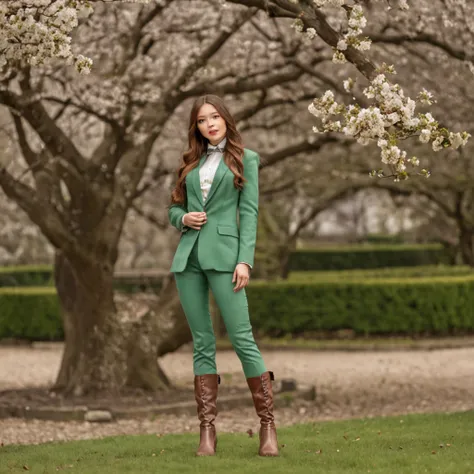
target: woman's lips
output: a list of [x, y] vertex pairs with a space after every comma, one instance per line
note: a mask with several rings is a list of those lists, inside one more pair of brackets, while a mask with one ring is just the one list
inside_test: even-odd
[[218, 131], [210, 131], [209, 133], [210, 135], [214, 135], [218, 133]]

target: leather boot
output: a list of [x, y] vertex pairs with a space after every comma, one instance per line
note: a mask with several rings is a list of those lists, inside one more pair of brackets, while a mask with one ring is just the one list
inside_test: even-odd
[[247, 378], [247, 382], [250, 389], [257, 414], [260, 418], [261, 424], [259, 434], [260, 441], [259, 456], [279, 456], [276, 428], [274, 421], [273, 409], [274, 405], [273, 400], [273, 391], [271, 382], [274, 378], [273, 372], [268, 371], [257, 377]]
[[200, 442], [199, 447], [196, 453], [197, 456], [210, 456], [215, 455], [217, 440], [214, 422], [217, 415], [217, 405], [216, 405], [218, 389], [218, 385], [220, 382], [220, 376], [217, 374], [207, 374], [203, 375], [195, 376], [194, 381], [194, 385], [195, 399], [197, 403], [197, 409], [198, 417], [200, 421]]

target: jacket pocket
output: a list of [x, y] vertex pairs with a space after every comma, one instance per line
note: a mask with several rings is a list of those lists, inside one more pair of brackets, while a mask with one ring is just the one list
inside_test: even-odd
[[232, 236], [238, 238], [239, 238], [239, 232], [238, 228], [230, 225], [218, 225], [217, 228], [218, 234], [223, 235]]

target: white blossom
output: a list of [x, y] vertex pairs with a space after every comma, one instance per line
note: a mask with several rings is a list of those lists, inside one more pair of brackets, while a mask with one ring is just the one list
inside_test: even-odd
[[[74, 64], [78, 71], [83, 74], [87, 74], [92, 64], [92, 60], [81, 55], [75, 55], [71, 47], [71, 33], [79, 24], [78, 18], [87, 18], [92, 12], [92, 8], [88, 0], [10, 0], [0, 2], [0, 67], [12, 63], [29, 64], [33, 66], [46, 64], [57, 58], [65, 60], [67, 64]], [[131, 0], [137, 2], [146, 4], [149, 0]]]
[[316, 30], [313, 28], [307, 28], [306, 33], [308, 38], [310, 39], [314, 39], [317, 35]]
[[[333, 93], [328, 91], [319, 99], [314, 99], [308, 110], [322, 121], [322, 128], [321, 132], [340, 131], [346, 135], [355, 138], [359, 144], [366, 145], [374, 140], [380, 149], [382, 162], [391, 167], [397, 179], [405, 179], [409, 176], [406, 171], [406, 162], [407, 152], [399, 148], [398, 143], [400, 139], [417, 134], [421, 143], [427, 143], [432, 142], [432, 150], [438, 151], [446, 147], [451, 147], [455, 149], [466, 144], [470, 136], [467, 132], [458, 133], [448, 132], [444, 128], [440, 128], [438, 123], [430, 112], [416, 114], [417, 101], [405, 96], [403, 89], [398, 84], [390, 82], [384, 72], [379, 72], [363, 91], [364, 95], [369, 99], [373, 100], [374, 104], [367, 107], [351, 104], [347, 106], [336, 103]], [[432, 100], [432, 95], [424, 88], [417, 97], [418, 103], [425, 103]], [[345, 90], [350, 90], [352, 82], [348, 79], [343, 82]], [[419, 166], [419, 160], [411, 158], [409, 161], [412, 166]], [[343, 120], [336, 120], [337, 115], [341, 115]], [[394, 72], [393, 67], [384, 69]], [[429, 172], [422, 175], [429, 176]]]
[[362, 51], [366, 51], [370, 49], [371, 44], [371, 40], [367, 39], [363, 40], [358, 43], [354, 44], [354, 47], [359, 50]]
[[403, 10], [408, 10], [409, 8], [409, 6], [407, 0], [399, 0], [399, 8]]
[[426, 105], [432, 105], [433, 103], [433, 94], [425, 89], [424, 89], [419, 93], [418, 98], [420, 102]]
[[332, 60], [332, 62], [338, 64], [342, 64], [347, 62], [345, 55], [340, 51], [336, 50], [334, 53]]
[[439, 136], [433, 141], [432, 146], [433, 150], [435, 151], [439, 151], [443, 148], [442, 144], [444, 140], [445, 139], [441, 136]]
[[470, 134], [466, 133], [463, 134], [450, 132], [449, 135], [449, 139], [451, 143], [452, 148], [456, 149], [460, 147], [461, 146], [465, 146], [470, 136]]
[[296, 30], [294, 31], [301, 32], [304, 30], [304, 23], [300, 20], [302, 19], [296, 18], [290, 26]]
[[343, 86], [346, 91], [350, 93], [354, 86], [354, 84], [355, 84], [353, 79], [351, 78], [349, 78], [343, 81]]
[[419, 140], [423, 143], [427, 143], [430, 141], [431, 135], [431, 131], [428, 129], [422, 129], [420, 133]]
[[338, 41], [337, 48], [337, 49], [341, 51], [345, 51], [347, 48], [348, 47], [347, 42], [345, 39], [341, 39]]

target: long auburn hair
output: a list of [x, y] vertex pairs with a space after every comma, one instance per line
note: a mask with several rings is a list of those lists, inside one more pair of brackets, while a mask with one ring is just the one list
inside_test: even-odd
[[241, 190], [243, 189], [243, 185], [246, 180], [243, 175], [244, 166], [243, 161], [244, 148], [242, 138], [240, 134], [237, 130], [235, 120], [227, 107], [219, 96], [209, 94], [200, 97], [196, 99], [192, 107], [190, 114], [188, 136], [188, 143], [189, 149], [183, 154], [182, 161], [177, 171], [178, 177], [176, 185], [171, 194], [171, 204], [184, 204], [186, 195], [186, 184], [185, 179], [188, 173], [198, 166], [201, 157], [207, 150], [208, 141], [200, 132], [197, 125], [197, 118], [200, 108], [206, 103], [214, 106], [221, 117], [225, 120], [227, 128], [226, 139], [227, 139], [224, 152], [224, 162], [230, 169], [234, 175], [234, 187]]

